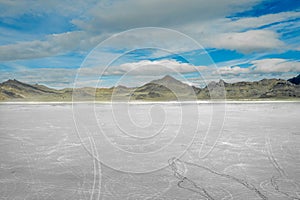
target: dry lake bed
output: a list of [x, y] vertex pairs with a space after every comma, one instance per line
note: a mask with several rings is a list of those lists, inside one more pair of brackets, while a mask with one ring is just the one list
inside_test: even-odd
[[300, 199], [300, 102], [260, 102], [198, 103], [187, 102], [183, 103], [141, 103], [127, 104], [123, 103], [69, 104], [44, 103], [40, 104], [0, 104], [0, 199], [53, 199], [57, 200], [64, 199], [119, 199], [123, 200], [148, 199], [219, 199], [227, 200], [234, 199]]

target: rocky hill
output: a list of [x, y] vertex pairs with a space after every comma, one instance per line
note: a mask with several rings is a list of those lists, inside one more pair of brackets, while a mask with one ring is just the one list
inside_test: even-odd
[[151, 81], [151, 82], [144, 85], [133, 90], [132, 94], [131, 95], [132, 99], [139, 100], [144, 100], [142, 99], [151, 100], [183, 100], [190, 99], [194, 96], [195, 98], [195, 93], [192, 87], [179, 81], [168, 75], [160, 79]]
[[[281, 79], [263, 79], [263, 80], [251, 82], [247, 82], [227, 83], [221, 80], [217, 83], [212, 82], [206, 87], [199, 92], [198, 97], [200, 99], [205, 99], [209, 98], [210, 94], [214, 94], [213, 97], [220, 98], [224, 97], [224, 92], [227, 99], [264, 99], [266, 98], [275, 99], [300, 98], [300, 86], [292, 83], [288, 81]], [[222, 85], [224, 85], [225, 91], [223, 90]]]
[[225, 81], [221, 80], [218, 82], [212, 82], [203, 88], [199, 88], [185, 84], [170, 76], [166, 76], [160, 79], [152, 81], [139, 87], [131, 88], [120, 86], [109, 88], [94, 88], [88, 87], [75, 89], [69, 88], [58, 90], [37, 84], [28, 84], [15, 80], [10, 80], [0, 83], [0, 101], [71, 101], [73, 94], [75, 100], [87, 100], [110, 101], [111, 99], [116, 100], [137, 100], [158, 101], [179, 100], [218, 99], [226, 97], [226, 99], [295, 99], [300, 98], [300, 86], [298, 83], [300, 75], [289, 80], [277, 79], [264, 79], [259, 81], [249, 82], [226, 83]]
[[35, 99], [35, 98], [44, 96], [45, 97], [51, 97], [58, 98], [61, 94], [58, 90], [52, 89], [42, 85], [35, 84], [33, 85], [24, 83], [16, 80], [10, 80], [12, 79], [9, 80], [4, 82], [0, 84], [0, 100], [4, 100], [23, 99]]

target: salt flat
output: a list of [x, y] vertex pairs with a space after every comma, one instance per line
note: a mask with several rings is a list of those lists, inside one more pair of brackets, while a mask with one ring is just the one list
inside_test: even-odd
[[300, 113], [300, 102], [233, 102], [225, 104], [221, 103], [197, 103], [187, 102], [182, 104], [178, 103], [95, 104], [0, 104], [0, 199], [279, 199], [300, 199], [300, 127], [299, 123]]

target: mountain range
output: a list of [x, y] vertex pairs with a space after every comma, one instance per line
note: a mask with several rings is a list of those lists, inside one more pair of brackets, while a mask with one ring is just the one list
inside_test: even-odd
[[249, 82], [245, 82], [227, 83], [221, 79], [219, 82], [211, 82], [203, 88], [188, 85], [168, 75], [160, 79], [154, 80], [139, 87], [130, 88], [123, 86], [119, 86], [108, 88], [96, 88], [88, 87], [72, 89], [74, 88], [56, 89], [50, 88], [43, 85], [35, 84], [29, 84], [21, 82], [17, 80], [8, 80], [0, 84], [0, 101], [73, 101], [86, 101], [94, 100], [99, 101], [105, 101], [116, 100], [120, 101], [125, 100], [165, 101], [182, 100], [198, 100], [221, 99], [225, 98], [234, 100], [253, 99], [300, 99], [300, 74], [296, 77], [287, 80], [279, 79], [264, 79], [259, 81]]

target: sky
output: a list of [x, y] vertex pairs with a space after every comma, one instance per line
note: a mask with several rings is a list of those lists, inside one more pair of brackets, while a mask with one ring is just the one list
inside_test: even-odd
[[168, 74], [172, 75], [186, 83], [197, 86], [203, 86], [208, 82], [222, 79], [227, 82], [248, 81], [255, 81], [265, 78], [281, 78], [286, 79], [300, 74], [300, 0], [228, 0], [224, 1], [216, 0], [189, 0], [185, 1], [177, 0], [87, 0], [83, 1], [35, 0], [20, 1], [16, 0], [0, 0], [0, 83], [9, 79], [15, 79], [28, 83], [38, 83], [57, 88], [90, 86], [109, 87], [116, 85], [136, 86]]

